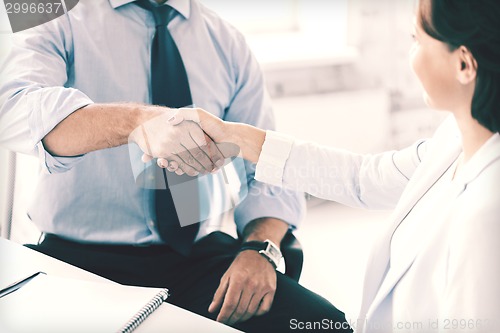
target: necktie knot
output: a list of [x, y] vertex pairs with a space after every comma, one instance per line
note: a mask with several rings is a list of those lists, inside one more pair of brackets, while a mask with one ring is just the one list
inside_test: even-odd
[[149, 11], [153, 14], [156, 26], [166, 26], [173, 17], [175, 12], [173, 8], [168, 5], [155, 6], [148, 0], [140, 0], [135, 2], [137, 5]]

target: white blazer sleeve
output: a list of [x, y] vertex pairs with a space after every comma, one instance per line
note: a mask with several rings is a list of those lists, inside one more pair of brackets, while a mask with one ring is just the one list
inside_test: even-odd
[[387, 209], [394, 208], [409, 179], [420, 162], [426, 145], [426, 141], [420, 141], [405, 149], [398, 151], [393, 151], [372, 155], [361, 155], [338, 149], [303, 141], [295, 140], [292, 137], [271, 131], [266, 131], [266, 137], [256, 170], [256, 179], [271, 184], [305, 192], [320, 198], [336, 201], [347, 205], [372, 209]]

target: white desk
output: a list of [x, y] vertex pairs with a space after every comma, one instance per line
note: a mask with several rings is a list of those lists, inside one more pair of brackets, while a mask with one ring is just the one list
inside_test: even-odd
[[[74, 278], [84, 280], [105, 282], [106, 283], [116, 283], [104, 278], [71, 265], [27, 248], [21, 245], [0, 237], [0, 273], [5, 270], [12, 271], [14, 270], [23, 273], [28, 272], [42, 271], [50, 275], [55, 275], [68, 278]], [[240, 332], [228, 326], [227, 326], [195, 314], [168, 303], [164, 303], [146, 319], [134, 332], [140, 333], [155, 332], [194, 332], [198, 331], [209, 332]]]

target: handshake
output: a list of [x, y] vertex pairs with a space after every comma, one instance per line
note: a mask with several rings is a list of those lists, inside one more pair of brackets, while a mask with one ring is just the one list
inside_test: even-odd
[[196, 176], [200, 174], [205, 174], [218, 171], [225, 163], [225, 159], [240, 155], [240, 148], [234, 135], [239, 124], [226, 122], [202, 109], [196, 108], [180, 108], [166, 111], [142, 124], [131, 133], [129, 141], [134, 142], [139, 146], [143, 153], [142, 160], [146, 163], [156, 158], [158, 166], [180, 175]]

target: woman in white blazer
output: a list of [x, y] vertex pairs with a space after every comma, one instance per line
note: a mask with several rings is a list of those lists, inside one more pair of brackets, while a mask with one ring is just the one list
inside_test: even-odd
[[[180, 111], [172, 121], [173, 125], [183, 120], [195, 120], [216, 142], [234, 142], [240, 147], [244, 158], [257, 163], [256, 179], [271, 184], [307, 192], [319, 197], [358, 207], [394, 209], [391, 226], [382, 232], [374, 247], [367, 267], [360, 316], [352, 327], [360, 332], [500, 332], [500, 326], [495, 322], [500, 308], [500, 204], [500, 36], [500, 0], [420, 0], [415, 22], [415, 41], [411, 51], [411, 64], [425, 91], [425, 99], [430, 107], [451, 111], [451, 116], [439, 128], [432, 139], [420, 141], [407, 149], [374, 155], [360, 155], [299, 140], [271, 131], [266, 132], [247, 125], [223, 122], [200, 109]], [[189, 165], [159, 158], [158, 163], [177, 173], [197, 174]]]

